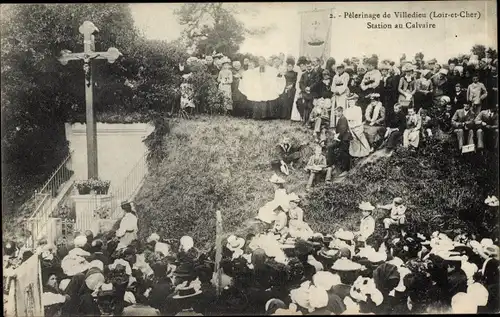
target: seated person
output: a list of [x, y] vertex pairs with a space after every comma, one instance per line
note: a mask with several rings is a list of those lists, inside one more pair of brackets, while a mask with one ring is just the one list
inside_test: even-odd
[[394, 112], [390, 114], [386, 131], [384, 137], [384, 142], [381, 147], [385, 146], [389, 149], [393, 149], [401, 142], [401, 138], [403, 134], [406, 127], [406, 117], [402, 111], [401, 106], [398, 102], [394, 106]]
[[291, 237], [296, 238], [301, 238], [305, 240], [311, 237], [314, 233], [307, 223], [303, 219], [304, 211], [298, 205], [300, 198], [295, 194], [293, 193], [289, 195], [290, 197], [290, 208], [288, 213], [289, 215], [289, 233]]
[[385, 126], [385, 122], [386, 118], [385, 109], [382, 104], [379, 100], [380, 95], [375, 93], [370, 95], [371, 102], [367, 107], [365, 113], [365, 125], [364, 127], [366, 136], [368, 141], [372, 147], [377, 147], [379, 141], [382, 140], [386, 129]]
[[381, 209], [390, 210], [390, 217], [383, 220], [384, 226], [387, 232], [386, 233], [385, 238], [387, 238], [389, 234], [389, 228], [393, 225], [397, 225], [401, 227], [401, 233], [405, 236], [404, 227], [406, 218], [405, 216], [406, 208], [403, 204], [402, 198], [396, 197], [391, 204], [385, 205], [377, 205], [377, 208]]
[[361, 219], [359, 231], [354, 233], [358, 241], [366, 243], [368, 238], [374, 233], [375, 229], [375, 220], [372, 215], [372, 211], [376, 208], [370, 204], [372, 203], [367, 202], [363, 202], [358, 206], [362, 213], [362, 217]]
[[427, 114], [427, 110], [423, 108], [421, 108], [419, 112], [420, 117], [421, 121], [421, 134], [423, 139], [430, 138], [433, 136], [432, 130], [433, 124], [432, 120]]
[[331, 107], [331, 99], [318, 98], [314, 100], [313, 105], [314, 103], [314, 107], [311, 112], [309, 122], [311, 125], [314, 124], [314, 130], [313, 134], [318, 141], [320, 138], [321, 128], [326, 124], [328, 124], [329, 120], [329, 111]]
[[445, 110], [439, 115], [438, 120], [439, 128], [445, 133], [450, 133], [453, 129], [452, 122], [452, 118], [455, 112], [453, 109], [452, 105], [448, 103], [448, 104], [445, 105]]
[[273, 226], [270, 231], [275, 234], [279, 236], [279, 238], [278, 238], [280, 242], [284, 242], [288, 234], [288, 229], [287, 225], [288, 221], [288, 218], [284, 210], [281, 206], [276, 207], [274, 210], [275, 215], [275, 219], [273, 223]]
[[461, 150], [464, 145], [464, 133], [467, 132], [468, 138], [467, 145], [474, 144], [473, 131], [475, 115], [471, 109], [470, 103], [465, 103], [462, 109], [458, 109], [455, 113], [452, 118], [452, 125], [457, 136], [459, 150]]
[[276, 172], [281, 169], [279, 168], [284, 165], [288, 166], [292, 169], [294, 169], [293, 165], [299, 161], [301, 156], [300, 157], [300, 153], [301, 149], [307, 144], [294, 145], [289, 137], [285, 136], [280, 144], [276, 145], [275, 150], [275, 155], [273, 155], [277, 158], [271, 161], [271, 165], [274, 171]]
[[313, 156], [311, 156], [305, 168], [305, 170], [310, 172], [310, 175], [308, 183], [306, 189], [310, 190], [313, 184], [315, 178], [317, 174], [325, 170], [327, 166], [326, 157], [322, 154], [322, 150], [321, 146], [317, 145], [315, 148], [315, 152]]
[[455, 88], [455, 93], [451, 96], [450, 103], [453, 110], [454, 111], [455, 111], [461, 108], [463, 104], [467, 102], [467, 94], [466, 90], [462, 88], [460, 83], [456, 83]]
[[477, 149], [484, 149], [485, 137], [491, 141], [492, 149], [498, 149], [498, 104], [491, 109], [483, 110], [479, 113], [475, 119], [475, 123], [477, 140]]
[[421, 117], [415, 113], [415, 109], [411, 106], [408, 110], [408, 114], [406, 117], [406, 128], [403, 134], [403, 147], [407, 148], [411, 145], [414, 148], [418, 148], [420, 136], [421, 122]]

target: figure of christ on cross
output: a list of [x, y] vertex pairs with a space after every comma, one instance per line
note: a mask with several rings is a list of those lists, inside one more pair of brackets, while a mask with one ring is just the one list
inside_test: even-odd
[[98, 179], [97, 137], [95, 117], [93, 106], [93, 87], [91, 67], [92, 60], [97, 59], [106, 59], [109, 63], [113, 63], [122, 55], [119, 50], [113, 47], [109, 48], [106, 52], [95, 52], [95, 39], [94, 34], [100, 30], [90, 21], [86, 21], [79, 27], [79, 31], [84, 37], [84, 52], [78, 53], [73, 53], [68, 50], [62, 50], [59, 60], [65, 66], [69, 61], [78, 60], [83, 60], [83, 66], [85, 77], [86, 118], [87, 157], [88, 167], [88, 179]]

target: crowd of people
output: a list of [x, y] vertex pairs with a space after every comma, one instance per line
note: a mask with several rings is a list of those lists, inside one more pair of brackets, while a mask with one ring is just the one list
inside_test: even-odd
[[[4, 243], [4, 279], [15, 277], [13, 268], [25, 259], [34, 255], [40, 258], [42, 270], [43, 290], [42, 301], [45, 308], [45, 316], [126, 316], [251, 314], [282, 315], [346, 314], [463, 313], [499, 312], [499, 255], [498, 239], [461, 234], [453, 238], [437, 231], [428, 236], [405, 231], [405, 215], [407, 211], [402, 198], [395, 198], [390, 204], [373, 206], [370, 202], [360, 202], [360, 229], [353, 232], [341, 229], [331, 234], [314, 232], [305, 221], [307, 215], [300, 205], [301, 198], [294, 193], [287, 193], [284, 180], [275, 174], [270, 180], [275, 189], [275, 198], [260, 209], [256, 220], [260, 228], [259, 233], [240, 237], [232, 234], [223, 241], [220, 279], [215, 270], [216, 248], [201, 253], [190, 236], [184, 236], [179, 241], [170, 240], [153, 233], [144, 242], [137, 238], [137, 211], [134, 204], [126, 202], [121, 205], [126, 215], [109, 231], [95, 235], [90, 231], [76, 237], [72, 246], [56, 245], [42, 238], [34, 250], [18, 246], [13, 242]], [[381, 223], [386, 231], [384, 238], [376, 238], [377, 222], [371, 214], [375, 211], [391, 210]], [[485, 207], [497, 213], [499, 202], [495, 195], [485, 199]], [[221, 291], [218, 297], [216, 284]]]
[[[327, 172], [326, 182], [331, 180], [329, 169], [336, 166], [343, 172], [349, 170], [353, 159], [365, 157], [375, 150], [382, 148], [392, 149], [400, 145], [415, 151], [423, 141], [443, 133], [455, 135], [459, 150], [464, 153], [498, 149], [497, 61], [487, 57], [480, 59], [475, 55], [462, 55], [449, 59], [447, 64], [440, 64], [434, 59], [425, 61], [423, 53], [417, 53], [412, 61], [407, 61], [404, 55], [397, 64], [389, 60], [380, 61], [376, 55], [364, 59], [352, 58], [339, 63], [333, 58], [329, 58], [324, 64], [320, 58], [299, 57], [296, 63], [294, 58], [281, 53], [268, 59], [261, 57], [256, 60], [233, 61], [221, 54], [205, 57], [202, 61], [210, 72], [219, 83], [219, 88], [224, 95], [226, 108], [232, 115], [256, 119], [282, 119], [302, 122], [312, 128], [314, 137], [327, 159], [326, 167], [316, 166], [312, 170], [316, 175], [318, 171]], [[200, 60], [191, 56], [186, 65]], [[189, 95], [184, 95], [183, 100], [189, 100]]]

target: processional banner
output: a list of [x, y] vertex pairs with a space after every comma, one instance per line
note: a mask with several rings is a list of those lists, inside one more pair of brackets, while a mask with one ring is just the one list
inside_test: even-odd
[[325, 60], [329, 57], [331, 42], [331, 34], [332, 20], [330, 15], [332, 11], [330, 8], [326, 10], [317, 10], [301, 12], [301, 33], [300, 56], [306, 56], [310, 58], [315, 57], [319, 57]]

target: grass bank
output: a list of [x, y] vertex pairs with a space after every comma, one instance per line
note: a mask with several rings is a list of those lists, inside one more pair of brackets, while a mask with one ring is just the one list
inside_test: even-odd
[[[273, 148], [285, 134], [299, 142], [308, 142], [312, 140], [311, 132], [299, 124], [287, 121], [259, 121], [222, 117], [202, 117], [192, 120], [171, 120], [171, 130], [161, 144], [162, 150], [168, 154], [148, 176], [136, 199], [141, 214], [139, 223], [141, 235], [146, 236], [153, 232], [169, 238], [178, 238], [183, 235], [192, 235], [199, 247], [206, 248], [215, 242], [215, 211], [218, 207], [222, 212], [224, 231], [228, 233], [241, 231], [256, 214], [261, 206], [273, 198], [273, 189], [268, 180], [272, 173], [269, 162], [273, 157]], [[343, 180], [327, 186], [318, 186], [304, 201], [305, 219], [313, 229], [325, 233], [332, 232], [338, 228], [356, 229], [359, 224], [358, 203], [363, 200], [383, 204], [389, 203], [396, 195], [406, 199], [411, 230], [427, 233], [437, 230], [450, 232], [460, 230], [488, 235], [493, 232], [494, 223], [498, 222], [497, 211], [486, 210], [483, 202], [486, 196], [497, 193], [498, 160], [496, 155], [460, 156], [451, 140], [432, 143], [414, 154], [402, 149], [398, 150], [389, 157], [383, 157], [357, 167]], [[286, 178], [288, 191], [303, 194], [308, 175], [300, 168]], [[303, 153], [301, 164], [305, 164], [312, 151], [312, 144]], [[381, 219], [385, 214], [377, 211], [374, 216]], [[377, 234], [382, 234], [380, 220]]]

